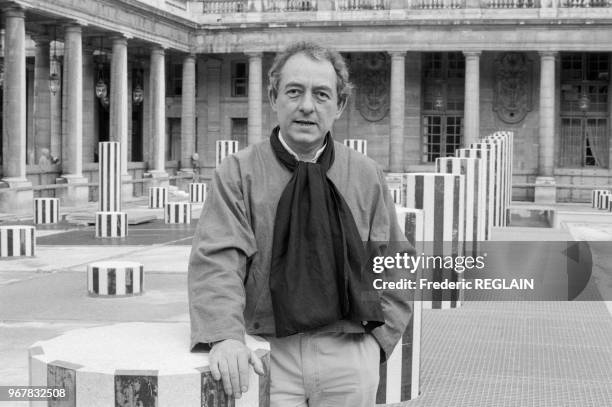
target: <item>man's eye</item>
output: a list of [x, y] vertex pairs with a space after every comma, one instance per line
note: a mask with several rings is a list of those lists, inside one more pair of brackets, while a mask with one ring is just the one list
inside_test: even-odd
[[300, 93], [301, 92], [297, 89], [290, 89], [286, 91], [287, 96], [292, 97], [298, 96]]
[[329, 100], [330, 98], [329, 94], [325, 92], [317, 92], [316, 95], [320, 100]]

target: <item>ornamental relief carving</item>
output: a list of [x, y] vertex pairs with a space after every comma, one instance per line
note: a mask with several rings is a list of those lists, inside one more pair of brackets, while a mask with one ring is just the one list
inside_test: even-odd
[[386, 117], [390, 108], [390, 70], [388, 58], [386, 54], [382, 53], [368, 53], [360, 54], [352, 60], [352, 66], [355, 72], [356, 86], [356, 106], [361, 115], [368, 121], [373, 122], [379, 121]]
[[509, 124], [515, 124], [521, 122], [532, 109], [532, 77], [533, 65], [532, 61], [527, 58], [524, 53], [514, 52], [509, 52], [503, 54], [500, 58], [496, 59], [494, 64], [495, 68], [495, 77], [493, 109], [497, 114], [500, 120]]

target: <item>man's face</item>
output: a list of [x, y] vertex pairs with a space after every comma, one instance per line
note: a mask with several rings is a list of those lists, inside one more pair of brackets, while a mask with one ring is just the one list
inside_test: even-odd
[[310, 154], [320, 147], [327, 132], [331, 130], [334, 121], [339, 118], [344, 108], [344, 104], [338, 106], [338, 97], [336, 88], [337, 78], [332, 64], [326, 60], [321, 61], [312, 59], [303, 53], [299, 53], [289, 58], [281, 70], [277, 97], [270, 96], [272, 108], [277, 114], [282, 136], [289, 146], [299, 154]]

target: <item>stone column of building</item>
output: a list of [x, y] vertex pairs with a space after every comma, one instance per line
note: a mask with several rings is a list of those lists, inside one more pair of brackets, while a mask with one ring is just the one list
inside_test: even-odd
[[33, 125], [34, 138], [36, 141], [36, 147], [35, 151], [36, 163], [38, 163], [42, 154], [42, 150], [46, 149], [50, 154], [51, 150], [51, 93], [49, 89], [50, 61], [50, 42], [48, 37], [32, 37], [36, 44], [35, 55], [34, 82], [34, 99], [32, 115], [34, 120]]
[[389, 152], [389, 170], [392, 172], [404, 172], [404, 157], [403, 153], [404, 149], [404, 131], [405, 87], [405, 52], [390, 52], [391, 58], [391, 88], [390, 111], [390, 129]]
[[[152, 163], [153, 167], [147, 174], [153, 178], [164, 178], [168, 176], [165, 170], [165, 155], [166, 151], [165, 140], [165, 125], [166, 119], [165, 96], [165, 52], [163, 48], [156, 46], [151, 50], [150, 65], [150, 75], [149, 92], [151, 100], [150, 123], [150, 135], [153, 139]], [[152, 185], [160, 186], [169, 184], [167, 180], [155, 181]]]
[[83, 152], [84, 176], [87, 171], [87, 163], [94, 163], [94, 154], [97, 150], [98, 146], [97, 144], [99, 139], [98, 133], [96, 107], [97, 102], [95, 91], [96, 72], [93, 52], [94, 48], [88, 47], [83, 49], [83, 126]]
[[[22, 187], [31, 187], [31, 183], [26, 179], [26, 77], [25, 22], [24, 10], [17, 8], [4, 9], [5, 25], [5, 38], [4, 59], [5, 73], [3, 89], [3, 171], [3, 182], [11, 188]], [[33, 195], [32, 190], [23, 191], [8, 190], [0, 192], [0, 212], [21, 213], [31, 211]]]
[[[248, 85], [248, 134], [247, 143], [250, 145], [262, 140], [262, 95], [263, 91], [262, 74], [262, 53], [258, 52], [259, 53], [248, 53], [249, 62]], [[244, 148], [246, 146], [240, 146], [240, 148]]]
[[195, 126], [196, 122], [195, 117], [196, 91], [196, 57], [192, 54], [188, 54], [184, 59], [183, 64], [182, 83], [181, 128], [181, 164], [180, 169], [184, 172], [193, 172], [191, 158], [195, 151]]
[[480, 86], [479, 82], [480, 76], [479, 68], [481, 52], [477, 51], [475, 52], [471, 51], [469, 52], [464, 52], [465, 58], [465, 87], [464, 110], [464, 139], [463, 146], [468, 146], [472, 143], [478, 142], [480, 138], [480, 119], [479, 115], [480, 105]]
[[[112, 40], [111, 75], [110, 80], [109, 135], [110, 141], [117, 141], [120, 143], [121, 155], [121, 173], [123, 181], [132, 179], [128, 174], [128, 97], [130, 96], [128, 92], [128, 70], [127, 39], [123, 36], [114, 36]], [[131, 184], [122, 184], [122, 197], [131, 197], [133, 194], [133, 188]]]
[[55, 182], [68, 184], [72, 186], [56, 190], [56, 196], [60, 198], [63, 205], [75, 206], [84, 204], [88, 202], [88, 186], [79, 185], [87, 182], [82, 173], [83, 102], [83, 69], [82, 46], [82, 28], [78, 25], [70, 25], [65, 28], [64, 45], [64, 58], [62, 78], [62, 154], [61, 158], [62, 170], [61, 177]]
[[207, 91], [206, 95], [207, 99], [206, 126], [206, 142], [205, 177], [212, 177], [215, 165], [216, 140], [222, 139], [221, 132], [221, 69], [222, 65], [221, 60], [213, 57], [209, 57], [206, 62], [206, 71]]
[[556, 200], [556, 192], [555, 181], [553, 172], [554, 164], [554, 140], [555, 118], [555, 64], [556, 52], [540, 52], [541, 65], [540, 76], [540, 86], [539, 113], [540, 117], [539, 132], [539, 150], [538, 173], [534, 195], [535, 201], [541, 203], [554, 203]]

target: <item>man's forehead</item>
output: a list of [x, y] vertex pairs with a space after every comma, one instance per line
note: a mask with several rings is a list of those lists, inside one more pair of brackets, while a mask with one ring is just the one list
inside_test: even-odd
[[304, 53], [298, 53], [290, 57], [285, 63], [280, 72], [280, 80], [281, 86], [293, 83], [312, 82], [312, 86], [326, 86], [331, 88], [335, 88], [337, 79], [333, 65], [328, 59], [316, 59]]

